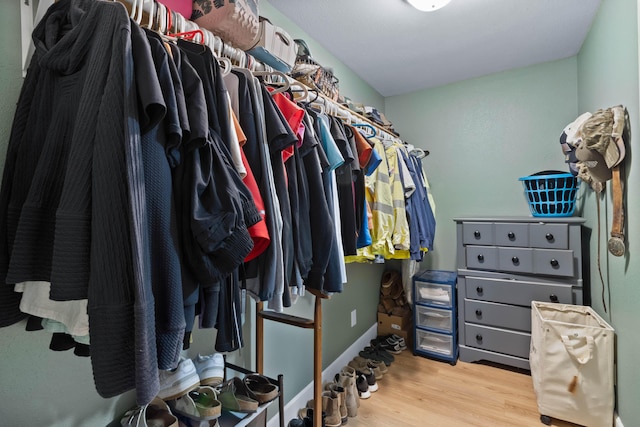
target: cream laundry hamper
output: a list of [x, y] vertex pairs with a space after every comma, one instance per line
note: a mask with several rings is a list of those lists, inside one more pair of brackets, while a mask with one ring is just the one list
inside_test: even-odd
[[591, 307], [578, 305], [561, 304], [532, 301], [532, 322], [530, 356], [531, 375], [542, 423], [550, 425], [551, 417], [590, 427], [611, 427], [614, 422], [614, 345], [615, 331]]

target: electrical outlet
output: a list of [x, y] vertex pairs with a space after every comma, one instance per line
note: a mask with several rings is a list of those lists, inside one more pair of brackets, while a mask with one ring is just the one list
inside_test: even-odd
[[357, 322], [356, 309], [353, 309], [351, 313], [351, 327], [353, 327], [355, 326]]

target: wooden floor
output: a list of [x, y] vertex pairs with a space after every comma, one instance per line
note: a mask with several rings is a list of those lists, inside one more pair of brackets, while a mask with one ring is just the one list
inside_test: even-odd
[[[347, 427], [393, 427], [398, 426], [441, 427], [542, 427], [530, 376], [527, 374], [484, 364], [459, 362], [454, 367], [447, 363], [412, 355], [411, 350], [405, 350], [399, 355], [379, 383], [379, 390], [368, 399], [361, 401], [357, 417], [349, 418]], [[551, 426], [576, 427], [576, 424], [554, 419]]]

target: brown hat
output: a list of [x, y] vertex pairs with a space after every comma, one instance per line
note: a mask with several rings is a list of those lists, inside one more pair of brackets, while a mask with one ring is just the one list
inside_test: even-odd
[[589, 184], [593, 190], [599, 193], [604, 189], [604, 183], [612, 178], [612, 172], [607, 166], [603, 156], [597, 151], [586, 148], [585, 144], [581, 144], [576, 151], [576, 156], [578, 160], [578, 177], [583, 181]]
[[623, 133], [628, 115], [623, 107], [621, 105], [610, 108], [597, 110], [594, 114], [581, 124], [578, 133], [582, 141], [581, 146], [584, 145], [589, 149], [597, 151], [603, 157], [607, 167], [611, 168], [620, 163], [625, 158], [625, 147], [623, 137]]

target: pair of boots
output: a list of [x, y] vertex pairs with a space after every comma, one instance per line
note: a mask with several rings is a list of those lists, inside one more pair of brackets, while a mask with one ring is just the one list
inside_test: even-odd
[[[338, 427], [347, 423], [349, 417], [356, 417], [360, 403], [360, 399], [356, 383], [356, 370], [350, 366], [345, 366], [339, 373], [335, 375], [334, 381], [329, 382], [324, 385], [324, 390], [322, 394], [322, 411], [323, 409], [322, 424], [323, 427]], [[313, 427], [313, 420], [314, 400], [308, 400], [306, 408], [301, 409], [298, 420], [291, 420], [288, 427]]]
[[[288, 427], [313, 427], [314, 417], [314, 409], [309, 407], [307, 408], [303, 408], [300, 412], [299, 417], [293, 419], [289, 421]], [[326, 414], [323, 412], [321, 417], [322, 421], [321, 426], [325, 427]], [[314, 401], [310, 401], [312, 406], [313, 402]]]
[[[344, 410], [348, 417], [356, 417], [360, 403], [360, 399], [356, 383], [357, 376], [354, 368], [350, 366], [344, 366], [339, 373], [335, 375], [334, 382], [327, 385], [330, 387], [334, 384], [338, 387], [342, 388], [342, 402], [345, 409]], [[325, 384], [325, 389], [328, 387]], [[345, 422], [346, 424], [346, 418], [344, 418]]]
[[[342, 426], [343, 422], [340, 410], [341, 397], [338, 391], [330, 390], [326, 390], [322, 392], [322, 427], [337, 427]], [[305, 408], [301, 409], [297, 419], [302, 419], [303, 423], [295, 422], [292, 419], [288, 427], [314, 427], [313, 422], [314, 400], [309, 400]], [[345, 422], [347, 417], [345, 408]]]

